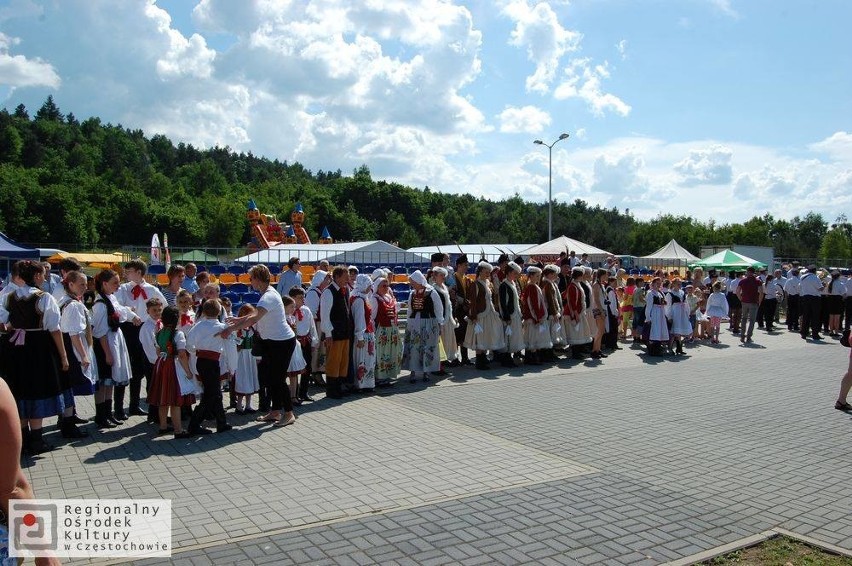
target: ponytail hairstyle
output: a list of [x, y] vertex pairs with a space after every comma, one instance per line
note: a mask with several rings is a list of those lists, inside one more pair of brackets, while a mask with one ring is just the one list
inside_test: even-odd
[[176, 306], [168, 306], [163, 309], [161, 317], [162, 329], [156, 334], [156, 342], [161, 352], [169, 352], [168, 347], [171, 342], [173, 344], [176, 331], [180, 317], [180, 313]]
[[111, 300], [104, 292], [103, 288], [104, 284], [118, 276], [116, 272], [110, 269], [104, 269], [95, 276], [95, 289], [100, 299], [105, 305], [107, 313], [107, 321], [110, 330], [114, 332], [118, 330], [120, 325], [119, 319]]
[[62, 280], [62, 284], [67, 294], [71, 295], [70, 285], [78, 282], [82, 280], [86, 280], [86, 275], [79, 271], [67, 271], [65, 276]]

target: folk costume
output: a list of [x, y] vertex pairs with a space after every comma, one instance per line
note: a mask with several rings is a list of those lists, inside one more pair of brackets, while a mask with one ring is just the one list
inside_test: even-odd
[[467, 349], [464, 345], [467, 329], [467, 318], [469, 310], [468, 295], [468, 290], [471, 283], [459, 269], [458, 265], [464, 265], [468, 263], [467, 255], [463, 254], [456, 259], [456, 269], [452, 276], [453, 281], [452, 285], [448, 283], [448, 287], [451, 289], [452, 311], [453, 317], [457, 324], [455, 331], [456, 342], [458, 347], [462, 365], [467, 365], [469, 362]]
[[[577, 278], [573, 278], [568, 284], [563, 299], [564, 307], [563, 326], [566, 332], [566, 343], [571, 346], [571, 351], [573, 359], [582, 359], [585, 347], [592, 341], [592, 332], [587, 314], [586, 292], [584, 287]], [[582, 269], [582, 267], [577, 267], [576, 269]]]
[[359, 274], [356, 279], [354, 292], [350, 298], [350, 307], [352, 315], [354, 334], [353, 362], [355, 373], [357, 390], [371, 391], [375, 388], [376, 382], [375, 370], [376, 366], [376, 337], [371, 302], [372, 280], [370, 276], [363, 274]]
[[547, 309], [547, 315], [549, 322], [550, 337], [554, 348], [564, 348], [567, 344], [566, 333], [562, 318], [564, 310], [563, 299], [556, 280], [550, 278], [552, 274], [559, 274], [559, 267], [552, 264], [544, 267], [541, 287]]
[[[11, 325], [13, 330], [8, 338], [4, 337], [2, 356], [6, 378], [17, 405], [18, 412], [21, 419], [40, 419], [62, 414], [66, 407], [66, 392], [63, 388], [60, 355], [52, 334], [60, 332], [60, 311], [56, 300], [49, 294], [37, 288], [25, 284], [4, 295], [0, 304], [0, 323]], [[31, 431], [39, 438], [30, 438], [31, 442], [41, 446], [41, 429]], [[66, 352], [70, 364], [70, 353]]]
[[650, 322], [650, 331], [648, 336], [649, 346], [648, 354], [655, 355], [659, 355], [660, 351], [660, 345], [663, 343], [667, 344], [670, 338], [665, 311], [666, 299], [662, 292], [653, 288], [646, 294], [646, 321]]
[[157, 359], [154, 366], [151, 388], [149, 394], [150, 403], [158, 407], [174, 406], [189, 407], [195, 402], [195, 395], [200, 389], [193, 375], [187, 375], [182, 365], [177, 361], [180, 351], [187, 352], [187, 344], [186, 337], [182, 331], [166, 327], [160, 330], [156, 335], [157, 351]]
[[236, 335], [238, 351], [234, 385], [235, 392], [240, 395], [251, 395], [259, 391], [260, 386], [259, 381], [258, 357], [253, 355], [252, 350], [256, 332], [253, 327], [248, 327], [237, 331]]
[[[446, 356], [446, 360], [453, 363], [457, 358], [458, 345], [456, 339], [456, 329], [458, 325], [453, 315], [450, 291], [445, 283], [437, 284], [432, 285], [440, 295], [444, 309], [444, 321], [441, 325], [440, 332], [440, 341]], [[443, 274], [446, 282], [448, 275], [447, 269], [442, 267], [437, 267], [432, 270]]]
[[[530, 280], [525, 287], [523, 294], [523, 304], [522, 308], [524, 317], [523, 326], [527, 357], [527, 362], [531, 364], [537, 364], [543, 361], [549, 361], [548, 351], [553, 345], [551, 338], [550, 320], [548, 316], [547, 305], [544, 294], [538, 284]], [[527, 272], [533, 275], [542, 272], [538, 267], [529, 267]]]
[[320, 306], [321, 296], [323, 291], [320, 286], [328, 276], [327, 272], [323, 270], [317, 270], [312, 279], [311, 284], [305, 295], [305, 306], [309, 308], [314, 317], [314, 323], [318, 333], [319, 345], [311, 351], [311, 371], [317, 384], [321, 383], [320, 374], [325, 373], [325, 367], [326, 351], [324, 341], [324, 336], [320, 331]]
[[415, 380], [417, 372], [424, 372], [424, 380], [428, 380], [426, 372], [437, 372], [440, 368], [440, 359], [438, 343], [440, 336], [440, 326], [444, 320], [444, 307], [440, 294], [432, 286], [428, 285], [425, 277], [418, 269], [408, 277], [411, 281], [423, 287], [412, 290], [409, 296], [409, 314], [404, 337], [402, 366], [412, 372], [411, 380]]
[[388, 280], [381, 276], [374, 283], [374, 292], [371, 296], [371, 309], [376, 335], [376, 366], [375, 375], [376, 385], [380, 387], [392, 385], [399, 375], [402, 361], [402, 342], [400, 338], [398, 320], [398, 304], [392, 292], [380, 294], [375, 291], [381, 283]]
[[501, 363], [505, 367], [516, 367], [512, 355], [518, 353], [526, 348], [523, 320], [519, 294], [516, 283], [509, 280], [508, 275], [511, 270], [520, 274], [520, 267], [514, 262], [508, 262], [506, 269], [507, 277], [503, 279], [498, 289], [498, 298], [499, 314], [505, 328], [504, 332], [506, 344], [505, 349], [500, 353]]
[[[468, 297], [469, 309], [467, 330], [464, 343], [467, 348], [477, 351], [477, 368], [482, 369], [488, 369], [486, 356], [485, 352], [489, 350], [497, 352], [505, 347], [505, 337], [502, 322], [494, 306], [494, 300], [492, 288], [490, 281], [478, 278], [468, 286]], [[480, 267], [484, 266], [481, 262]]]
[[352, 332], [351, 316], [346, 287], [342, 288], [338, 287], [337, 283], [333, 282], [322, 292], [320, 310], [320, 330], [325, 339], [331, 338], [332, 342], [328, 348], [325, 367], [326, 371], [327, 396], [333, 399], [343, 398], [342, 387], [348, 373], [350, 343]]
[[685, 299], [682, 289], [675, 290], [673, 289], [666, 294], [667, 305], [665, 310], [667, 319], [670, 324], [670, 335], [673, 340], [678, 354], [683, 355], [682, 339], [692, 334], [692, 325], [689, 319], [689, 306]]

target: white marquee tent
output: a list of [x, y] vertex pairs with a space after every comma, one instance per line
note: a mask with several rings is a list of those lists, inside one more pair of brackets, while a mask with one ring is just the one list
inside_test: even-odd
[[607, 257], [614, 254], [585, 243], [578, 241], [563, 235], [544, 243], [529, 248], [523, 251], [522, 255], [544, 260], [552, 260], [558, 258], [560, 253], [574, 251], [577, 257], [581, 257], [583, 253], [588, 254], [590, 262], [601, 262], [605, 261]]
[[351, 242], [327, 244], [280, 244], [271, 248], [255, 252], [235, 259], [233, 263], [260, 264], [286, 264], [291, 257], [299, 257], [303, 263], [315, 263], [324, 259], [333, 265], [340, 264], [349, 264], [387, 266], [392, 268], [397, 265], [428, 264], [430, 257], [407, 251], [384, 241], [378, 241]]
[[531, 246], [531, 244], [510, 244], [470, 244], [458, 245], [454, 244], [426, 246], [411, 248], [406, 251], [423, 255], [430, 258], [433, 253], [443, 252], [449, 255], [451, 259], [451, 263], [454, 263], [456, 258], [463, 253], [467, 255], [471, 264], [477, 263], [483, 255], [488, 262], [496, 262], [501, 254], [506, 253], [512, 256], [521, 255], [527, 258], [526, 254], [522, 252]]
[[676, 242], [673, 238], [670, 242], [655, 252], [643, 257], [637, 258], [636, 262], [650, 267], [659, 266], [668, 266], [675, 265], [682, 266], [699, 260], [699, 258], [691, 253]]

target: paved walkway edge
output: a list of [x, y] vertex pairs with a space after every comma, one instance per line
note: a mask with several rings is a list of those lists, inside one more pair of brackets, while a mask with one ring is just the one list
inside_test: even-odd
[[852, 551], [847, 550], [782, 528], [775, 528], [705, 551], [673, 561], [667, 562], [665, 566], [686, 566], [707, 561], [731, 552], [754, 546], [774, 537], [782, 535], [799, 541], [810, 546], [841, 556], [852, 557]]

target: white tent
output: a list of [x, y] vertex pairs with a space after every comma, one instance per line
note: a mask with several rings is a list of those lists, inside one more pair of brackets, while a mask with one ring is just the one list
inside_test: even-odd
[[544, 243], [529, 248], [522, 251], [524, 256], [530, 256], [542, 260], [553, 260], [558, 258], [560, 253], [574, 251], [577, 257], [581, 257], [584, 253], [589, 255], [589, 261], [596, 262], [604, 262], [608, 256], [612, 256], [613, 254], [590, 245], [567, 237], [563, 235]]
[[670, 242], [655, 252], [647, 256], [641, 257], [636, 260], [639, 264], [646, 265], [650, 267], [656, 266], [683, 265], [699, 260], [699, 258], [691, 253], [676, 242], [673, 238]]
[[467, 255], [470, 262], [473, 264], [477, 263], [483, 255], [488, 262], [496, 262], [501, 254], [506, 253], [512, 256], [521, 255], [526, 258], [526, 254], [522, 252], [533, 244], [466, 244], [462, 245], [450, 244], [446, 245], [437, 245], [417, 247], [408, 249], [407, 251], [423, 255], [430, 258], [433, 253], [442, 252], [448, 254], [451, 259], [451, 263], [454, 263], [456, 258], [463, 253]]
[[386, 242], [379, 240], [375, 241], [353, 242], [326, 244], [280, 244], [271, 248], [255, 252], [235, 259], [234, 263], [258, 264], [286, 264], [291, 257], [299, 257], [303, 263], [315, 263], [324, 259], [328, 260], [330, 264], [351, 264], [385, 266], [393, 267], [399, 265], [422, 264], [428, 264], [429, 260], [428, 256], [412, 253]]

